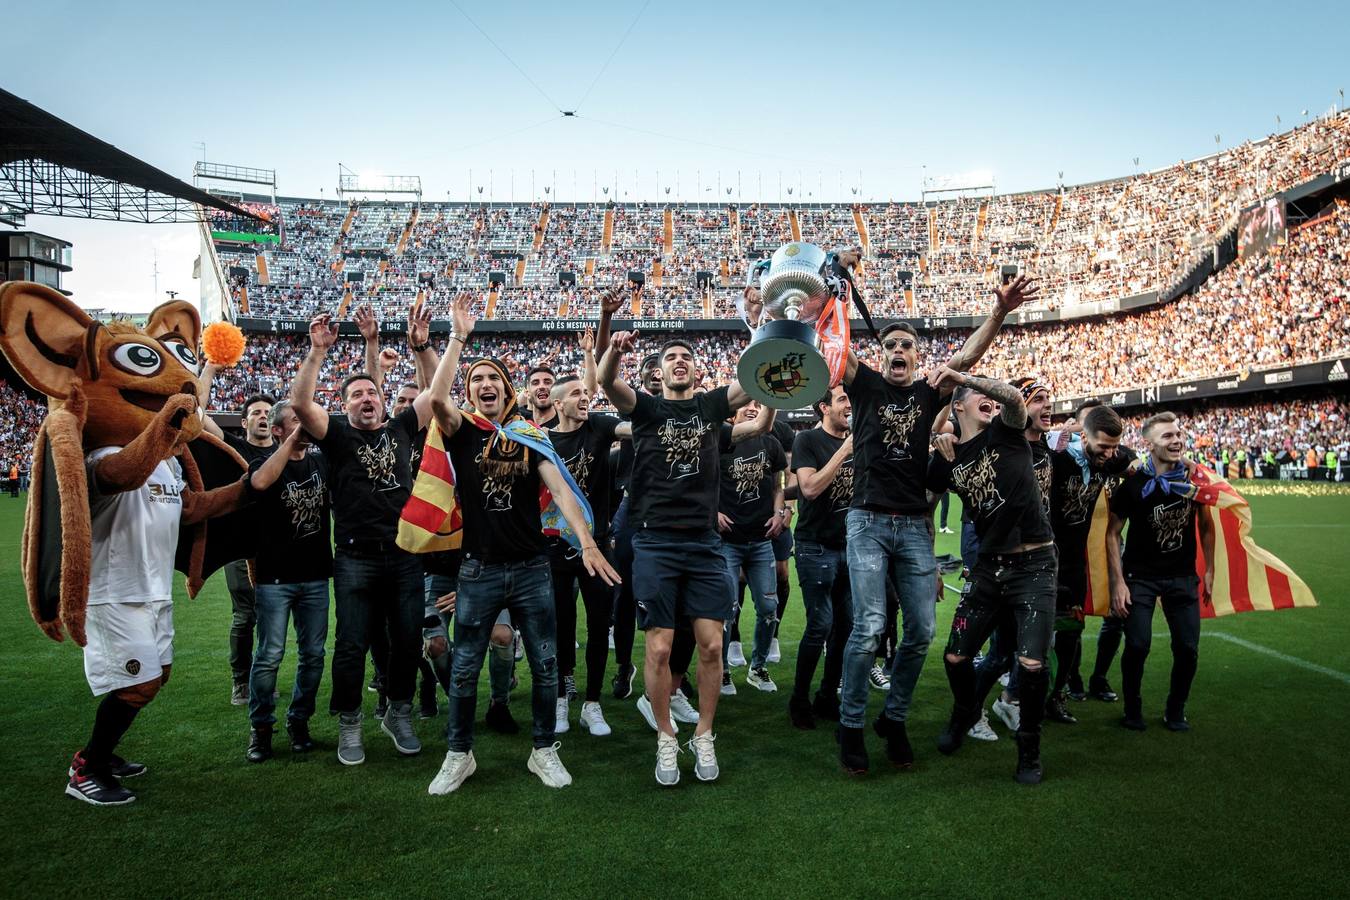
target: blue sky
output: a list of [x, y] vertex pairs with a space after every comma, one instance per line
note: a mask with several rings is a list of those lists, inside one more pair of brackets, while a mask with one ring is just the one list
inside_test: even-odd
[[[332, 196], [339, 162], [358, 172], [421, 175], [426, 199], [461, 198], [482, 186], [500, 200], [525, 200], [551, 182], [562, 199], [592, 199], [597, 183], [632, 198], [714, 199], [717, 187], [739, 186], [742, 199], [777, 200], [780, 181], [822, 198], [917, 199], [922, 176], [990, 171], [1000, 191], [1022, 190], [1098, 179], [1161, 166], [1225, 147], [1293, 125], [1336, 104], [1350, 76], [1334, 4], [1293, 1], [1279, 4], [1011, 4], [604, 2], [574, 3], [380, 3], [171, 4], [48, 0], [40, 18], [62, 26], [59, 56], [35, 39], [7, 47], [4, 87], [172, 173], [186, 177], [203, 141], [211, 161], [274, 168], [285, 195]], [[32, 219], [29, 226], [74, 240], [76, 271], [67, 283], [82, 304], [139, 310], [153, 305], [152, 261], [158, 252], [159, 287], [196, 295], [189, 271], [197, 246], [192, 229]]]

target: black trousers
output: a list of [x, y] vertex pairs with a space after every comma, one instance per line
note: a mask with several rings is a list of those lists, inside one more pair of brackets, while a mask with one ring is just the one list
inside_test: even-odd
[[1125, 623], [1125, 647], [1121, 662], [1123, 696], [1126, 714], [1138, 716], [1142, 710], [1141, 690], [1144, 665], [1150, 651], [1155, 606], [1161, 604], [1169, 628], [1173, 661], [1166, 710], [1169, 718], [1181, 718], [1197, 668], [1200, 630], [1200, 614], [1198, 598], [1198, 578], [1193, 575], [1171, 578], [1127, 578], [1131, 603]]
[[256, 622], [256, 601], [255, 590], [249, 578], [247, 560], [239, 560], [226, 564], [225, 569], [226, 584], [231, 597], [232, 615], [229, 637], [229, 660], [234, 682], [238, 684], [247, 684], [251, 670]]
[[[550, 547], [550, 556], [557, 628], [556, 642], [559, 676], [573, 675], [576, 667], [577, 594], [579, 589], [586, 613], [585, 665], [586, 669], [585, 700], [599, 701], [608, 654], [608, 631], [612, 600], [612, 589], [599, 578], [588, 574], [578, 554], [570, 548]], [[565, 685], [559, 677], [559, 697], [565, 696]]]

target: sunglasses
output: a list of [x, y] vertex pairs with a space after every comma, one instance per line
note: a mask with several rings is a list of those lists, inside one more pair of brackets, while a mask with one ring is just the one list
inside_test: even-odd
[[916, 348], [916, 342], [911, 339], [892, 339], [883, 342], [882, 347], [887, 350], [895, 350], [897, 347], [903, 350], [910, 350]]

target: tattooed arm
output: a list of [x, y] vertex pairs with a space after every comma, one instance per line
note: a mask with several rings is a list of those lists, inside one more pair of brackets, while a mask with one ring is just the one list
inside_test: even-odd
[[1000, 403], [1002, 407], [1001, 418], [1006, 425], [1019, 430], [1026, 427], [1027, 417], [1025, 402], [1019, 390], [1009, 383], [994, 379], [990, 379], [969, 375], [955, 370], [947, 366], [940, 366], [929, 380], [932, 386], [941, 390], [944, 384], [963, 386], [968, 387]]

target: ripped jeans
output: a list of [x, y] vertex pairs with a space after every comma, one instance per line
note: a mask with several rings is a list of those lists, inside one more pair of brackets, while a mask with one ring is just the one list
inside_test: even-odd
[[[777, 620], [777, 607], [778, 603], [775, 558], [772, 540], [762, 540], [744, 544], [722, 541], [720, 548], [733, 586], [739, 585], [739, 573], [743, 568], [756, 612], [756, 621], [750, 665], [752, 669], [763, 667], [766, 663]], [[732, 613], [724, 625], [723, 662], [725, 672], [731, 625], [740, 617], [739, 589], [730, 597]]]
[[886, 514], [862, 509], [850, 509], [846, 515], [847, 557], [852, 598], [853, 626], [844, 652], [844, 667], [839, 720], [843, 727], [861, 728], [864, 724], [869, 688], [869, 675], [886, 630], [887, 580], [891, 581], [898, 595], [902, 620], [901, 639], [891, 671], [891, 686], [886, 697], [884, 715], [896, 722], [905, 722], [913, 692], [934, 634], [937, 572], [928, 517]]
[[472, 750], [478, 681], [493, 628], [502, 609], [510, 610], [513, 625], [519, 630], [532, 675], [533, 747], [551, 747], [555, 739], [555, 706], [558, 680], [557, 653], [555, 643], [556, 623], [549, 558], [543, 554], [522, 563], [486, 564], [477, 559], [465, 558], [460, 570], [454, 624], [454, 640], [447, 736], [449, 749], [462, 752]]

